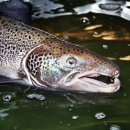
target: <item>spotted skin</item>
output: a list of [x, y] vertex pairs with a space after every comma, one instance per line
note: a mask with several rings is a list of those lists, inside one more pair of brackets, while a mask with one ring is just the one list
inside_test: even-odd
[[[43, 31], [41, 31], [38, 29], [32, 28], [34, 27], [27, 26], [19, 22], [17, 22], [14, 20], [13, 20], [0, 16], [0, 64], [2, 67], [0, 67], [0, 72], [2, 75], [6, 75], [9, 74], [8, 77], [10, 77], [10, 75], [8, 72], [9, 70], [7, 69], [11, 68], [10, 72], [12, 73], [12, 71], [16, 74], [12, 75], [14, 74], [11, 74], [11, 77], [17, 78], [17, 71], [20, 67], [20, 64], [21, 60], [28, 50], [37, 45], [43, 43], [46, 45], [47, 45], [47, 42], [44, 41], [51, 38], [52, 39], [56, 37], [52, 35]], [[3, 71], [3, 67], [5, 70], [6, 71]]]
[[[59, 39], [53, 35], [41, 30], [26, 25], [17, 21], [6, 18], [2, 16], [0, 16], [0, 75], [2, 75], [8, 77], [12, 79], [19, 79], [23, 78], [24, 81], [29, 83], [29, 85], [33, 85], [43, 87], [53, 86], [53, 88], [58, 88], [62, 79], [71, 73], [75, 72], [76, 71], [79, 73], [93, 71], [97, 73], [107, 73], [107, 75], [109, 75], [113, 76], [119, 73], [119, 69], [117, 65], [103, 57], [95, 53], [77, 45], [69, 43], [69, 42], [62, 40]], [[74, 63], [75, 61], [75, 65], [73, 68], [71, 65], [73, 60]], [[67, 63], [67, 61], [69, 58], [72, 60]], [[20, 76], [24, 74], [24, 77]], [[72, 76], [68, 77], [71, 79]]]

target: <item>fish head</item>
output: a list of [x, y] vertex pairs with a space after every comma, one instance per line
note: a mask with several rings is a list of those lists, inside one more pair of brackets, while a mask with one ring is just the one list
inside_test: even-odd
[[[102, 56], [99, 55], [91, 51], [77, 45], [68, 43], [61, 40], [59, 45], [58, 41], [52, 44], [41, 44], [35, 47], [29, 51], [23, 59], [22, 64], [22, 70], [26, 73], [28, 82], [33, 85], [44, 89], [64, 91], [88, 92], [108, 93], [112, 93], [117, 91], [120, 87], [120, 82], [118, 78], [120, 71], [119, 67], [116, 64]], [[113, 79], [113, 83], [105, 83], [96, 79], [93, 79], [93, 77], [97, 77], [102, 76], [100, 75], [109, 77]]]

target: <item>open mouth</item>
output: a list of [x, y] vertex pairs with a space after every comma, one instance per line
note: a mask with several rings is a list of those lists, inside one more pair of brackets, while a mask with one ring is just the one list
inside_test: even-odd
[[[89, 85], [90, 90], [90, 91], [94, 92], [108, 92], [109, 94], [109, 90], [111, 92], [116, 92], [120, 87], [120, 80], [118, 79], [119, 73], [117, 73], [117, 74], [113, 76], [113, 75], [106, 74], [93, 71], [88, 71], [90, 72], [79, 73], [81, 72], [73, 72], [66, 77], [64, 81], [64, 83], [68, 86], [74, 84], [75, 82], [83, 84], [82, 85], [83, 91], [89, 91], [89, 90], [87, 90]], [[85, 87], [86, 85], [86, 89]]]
[[114, 78], [109, 77], [101, 75], [102, 76], [92, 77], [86, 77], [88, 78], [96, 80], [107, 84], [113, 84], [114, 82]]

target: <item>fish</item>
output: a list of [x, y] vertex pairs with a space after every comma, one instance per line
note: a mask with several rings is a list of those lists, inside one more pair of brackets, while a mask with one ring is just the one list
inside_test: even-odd
[[[54, 91], [79, 92], [84, 93], [88, 92], [101, 93], [113, 93], [120, 89], [120, 82], [119, 78], [120, 73], [120, 69], [118, 65], [104, 57], [96, 53], [76, 44], [66, 41], [55, 36], [49, 33], [31, 26], [26, 25], [18, 21], [7, 18], [3, 16], [0, 16], [0, 76], [6, 78], [0, 78], [0, 83], [14, 83], [23, 84], [29, 86], [34, 87], [45, 90]], [[113, 79], [113, 82], [107, 83], [93, 78], [98, 76], [103, 76], [108, 77]]]

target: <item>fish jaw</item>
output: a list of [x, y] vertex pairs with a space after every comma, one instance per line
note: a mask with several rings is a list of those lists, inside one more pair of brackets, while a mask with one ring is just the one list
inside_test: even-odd
[[[69, 91], [67, 90], [74, 91], [83, 92], [87, 92], [104, 93], [113, 93], [119, 90], [120, 86], [120, 81], [117, 77], [119, 76], [117, 74], [115, 77], [108, 75], [100, 73], [98, 73], [94, 71], [85, 72], [81, 73], [82, 72], [75, 72], [77, 71], [73, 72], [66, 77], [61, 79], [59, 82], [59, 87], [60, 85], [59, 89], [63, 89]], [[105, 83], [101, 82], [103, 81], [94, 80], [96, 79], [91, 79], [91, 77], [100, 76], [100, 75], [109, 76], [107, 77], [112, 77], [114, 78], [114, 82], [109, 84]], [[73, 75], [73, 77], [70, 76]], [[71, 77], [70, 79], [68, 78]]]

